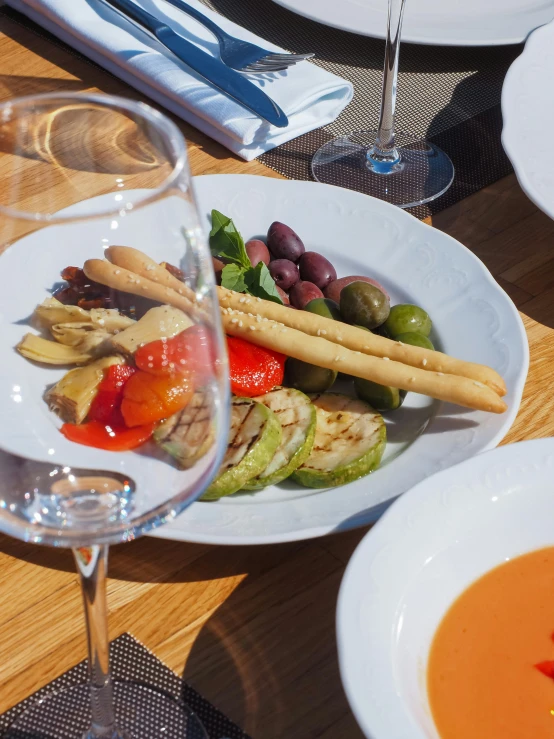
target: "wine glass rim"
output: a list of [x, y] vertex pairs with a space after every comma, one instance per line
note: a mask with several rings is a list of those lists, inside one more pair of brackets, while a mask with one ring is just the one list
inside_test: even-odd
[[[148, 189], [148, 194], [138, 198], [133, 203], [133, 211], [150, 204], [170, 189], [186, 168], [187, 160], [187, 151], [185, 138], [176, 124], [166, 115], [145, 103], [118, 96], [101, 93], [65, 92], [53, 92], [19, 97], [0, 103], [0, 121], [8, 120], [5, 115], [16, 107], [56, 100], [68, 102], [88, 102], [114, 109], [118, 108], [141, 117], [149, 122], [168, 139], [176, 144], [176, 159], [171, 171], [157, 187]], [[4, 205], [0, 201], [0, 215], [15, 219], [47, 225], [86, 221], [120, 215], [121, 208], [113, 207], [79, 215], [71, 214], [46, 214], [22, 210]]]

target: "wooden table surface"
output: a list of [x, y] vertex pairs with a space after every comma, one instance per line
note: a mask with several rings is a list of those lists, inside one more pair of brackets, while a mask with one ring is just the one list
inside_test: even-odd
[[[366, 531], [359, 530], [312, 541], [272, 546], [221, 548], [147, 538], [112, 548], [109, 587], [109, 617], [111, 637], [130, 631], [161, 659], [256, 739], [358, 739], [362, 736], [350, 712], [341, 687], [336, 656], [334, 622], [337, 593], [347, 560]], [[549, 387], [549, 369], [554, 361], [554, 224], [526, 198], [511, 175], [434, 217], [432, 224], [457, 238], [481, 258], [518, 307], [527, 330], [531, 353], [531, 366], [520, 412], [504, 443], [551, 435], [554, 431], [553, 405]], [[87, 656], [79, 589], [70, 552], [18, 542], [0, 535], [0, 713]], [[115, 79], [9, 19], [0, 18], [0, 99], [50, 91], [101, 91], [135, 97], [134, 93]], [[188, 140], [193, 173], [245, 173], [278, 176], [258, 162], [245, 163], [191, 127], [180, 124]]]

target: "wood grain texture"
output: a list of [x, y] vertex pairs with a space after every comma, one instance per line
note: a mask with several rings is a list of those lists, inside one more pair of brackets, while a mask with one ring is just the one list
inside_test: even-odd
[[[336, 597], [345, 565], [365, 531], [355, 531], [321, 540], [267, 547], [216, 548], [147, 538], [112, 549], [109, 586], [110, 636], [129, 631], [257, 739], [362, 739], [342, 692], [337, 663], [334, 630]], [[554, 224], [526, 199], [512, 175], [434, 217], [432, 224], [459, 239], [482, 259], [520, 309], [531, 346], [531, 365], [521, 410], [504, 443], [552, 435], [554, 428], [549, 387], [554, 351], [554, 301], [550, 292], [554, 281]], [[70, 553], [31, 545], [0, 536], [0, 713], [85, 657], [85, 638], [79, 591]], [[0, 26], [0, 99], [41, 92], [98, 90], [135, 97], [135, 93], [108, 75], [4, 17]], [[186, 124], [179, 123], [189, 143], [192, 173], [244, 173], [279, 176], [257, 162], [245, 163]]]

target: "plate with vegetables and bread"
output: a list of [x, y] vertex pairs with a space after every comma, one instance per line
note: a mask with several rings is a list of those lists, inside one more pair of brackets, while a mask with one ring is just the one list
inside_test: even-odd
[[[197, 197], [210, 237], [222, 324], [227, 340], [232, 401], [228, 446], [221, 467], [200, 500], [156, 536], [221, 544], [252, 544], [309, 538], [370, 523], [399, 494], [434, 472], [498, 444], [517, 413], [528, 365], [528, 344], [517, 310], [481, 262], [458, 242], [388, 204], [354, 192], [315, 183], [247, 176], [215, 175], [195, 178]], [[28, 247], [0, 257], [13, 275], [15, 258], [29, 260], [29, 249], [48, 252], [47, 268], [28, 274], [26, 289], [2, 321], [9, 321], [5, 350], [11, 354], [3, 381], [12, 382], [13, 363], [33, 363], [33, 412], [51, 418], [52, 445], [61, 436], [73, 448], [99, 460], [101, 455], [125, 455], [140, 485], [140, 459], [153, 454], [160, 469], [182, 469], [200, 454], [203, 440], [228, 430], [201, 425], [203, 400], [195, 390], [209, 361], [209, 338], [186, 316], [196, 309], [180, 265], [171, 264], [160, 243], [155, 254], [143, 252], [140, 228], [115, 233], [83, 235], [79, 244], [58, 239], [48, 228], [30, 238]], [[112, 310], [105, 298], [110, 289], [128, 294], [129, 310]], [[14, 439], [4, 430], [0, 445], [13, 452]], [[0, 279], [13, 296], [5, 269]], [[14, 318], [17, 312], [19, 336], [14, 343]], [[34, 313], [33, 327], [20, 325]], [[56, 382], [52, 382], [51, 365], [57, 366]]]

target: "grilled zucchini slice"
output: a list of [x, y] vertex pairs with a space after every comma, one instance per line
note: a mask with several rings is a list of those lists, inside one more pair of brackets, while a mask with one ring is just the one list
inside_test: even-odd
[[281, 424], [282, 430], [281, 442], [268, 466], [260, 475], [246, 483], [244, 487], [247, 490], [255, 490], [278, 483], [287, 478], [301, 465], [307, 460], [313, 447], [316, 425], [316, 410], [309, 397], [297, 389], [280, 387], [256, 398], [257, 402], [262, 403], [275, 413]]
[[315, 439], [312, 451], [306, 462], [292, 474], [291, 479], [304, 486], [316, 488], [337, 486], [347, 484], [364, 476], [376, 469], [380, 462], [386, 445], [386, 430], [382, 416], [364, 401], [336, 393], [326, 393], [311, 396], [317, 415]]
[[154, 433], [154, 440], [177, 461], [181, 468], [190, 468], [206, 453], [214, 441], [213, 410], [210, 394], [202, 390], [197, 390], [188, 405], [180, 412], [174, 415], [160, 425]]
[[241, 489], [249, 480], [263, 472], [273, 457], [281, 439], [281, 425], [273, 412], [263, 404], [248, 398], [233, 398], [231, 412], [231, 426], [228, 447], [218, 475], [200, 499], [204, 501], [216, 500], [224, 496], [231, 495]]

